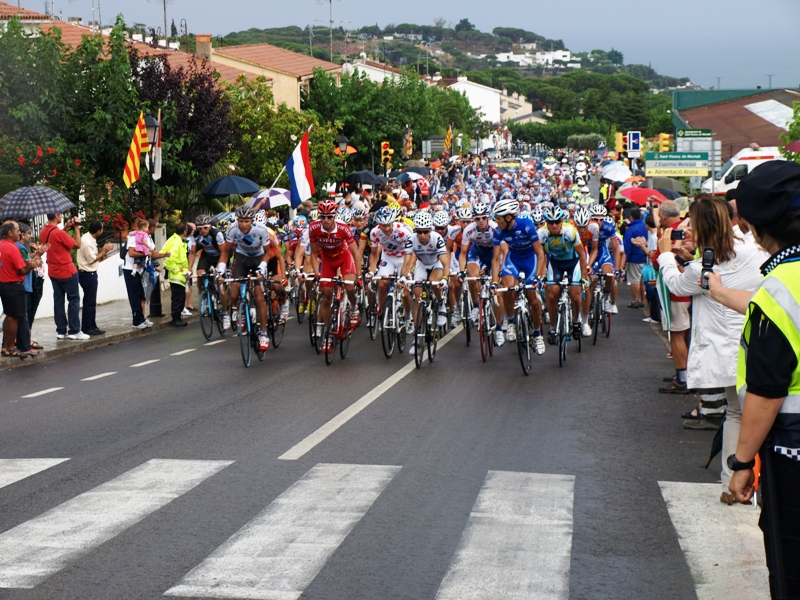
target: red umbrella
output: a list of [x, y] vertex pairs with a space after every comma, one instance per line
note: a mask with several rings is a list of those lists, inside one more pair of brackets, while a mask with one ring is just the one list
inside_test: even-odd
[[800, 152], [800, 140], [794, 140], [788, 144], [784, 147], [784, 151], [791, 152]]
[[660, 203], [667, 200], [665, 196], [656, 190], [648, 188], [631, 187], [619, 191], [619, 194], [625, 197], [634, 203], [640, 206], [645, 206], [650, 200], [656, 203]]

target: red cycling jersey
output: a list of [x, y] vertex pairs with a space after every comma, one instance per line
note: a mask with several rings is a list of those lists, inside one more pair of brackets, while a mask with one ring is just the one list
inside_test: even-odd
[[354, 243], [354, 238], [351, 228], [346, 224], [334, 221], [334, 229], [330, 232], [325, 230], [320, 221], [315, 221], [309, 227], [309, 239], [311, 243], [316, 243], [323, 257], [333, 258], [338, 256], [345, 252], [349, 252], [349, 245]]

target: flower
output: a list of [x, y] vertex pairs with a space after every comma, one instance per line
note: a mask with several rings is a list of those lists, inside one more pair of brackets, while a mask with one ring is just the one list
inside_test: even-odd
[[43, 157], [43, 151], [41, 146], [37, 146], [37, 156], [39, 157]]
[[39, 164], [39, 160], [40, 159], [36, 158], [33, 160], [33, 164], [37, 165]]
[[53, 171], [53, 175], [55, 176], [57, 175], [57, 171], [55, 168]]
[[82, 161], [80, 159], [76, 159], [74, 164], [75, 164], [76, 167], [80, 165]]
[[25, 165], [25, 160], [23, 156], [19, 156], [18, 159], [17, 159], [20, 165], [23, 166]]
[[109, 215], [105, 215], [103, 218], [103, 220], [107, 222], [109, 219]]
[[56, 153], [56, 149], [48, 146], [47, 149], [48, 153], [50, 154], [54, 154]]

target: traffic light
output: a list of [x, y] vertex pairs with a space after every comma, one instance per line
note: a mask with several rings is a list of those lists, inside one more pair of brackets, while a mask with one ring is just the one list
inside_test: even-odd
[[622, 151], [625, 155], [628, 151], [628, 136], [623, 134], [622, 139]]
[[391, 163], [392, 156], [394, 152], [391, 148], [389, 142], [383, 141], [381, 144], [381, 161], [385, 166]]
[[659, 152], [670, 152], [670, 143], [671, 134], [661, 133], [659, 135]]
[[619, 153], [623, 152], [623, 134], [620, 132], [616, 132], [615, 135], [615, 150], [618, 154]]

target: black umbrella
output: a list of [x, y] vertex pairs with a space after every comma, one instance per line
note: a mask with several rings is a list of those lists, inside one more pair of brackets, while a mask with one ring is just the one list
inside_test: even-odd
[[249, 196], [259, 191], [260, 187], [258, 184], [246, 178], [232, 175], [230, 175], [215, 180], [208, 184], [201, 192], [204, 197], [209, 198], [220, 198], [236, 194], [243, 196]]
[[0, 199], [0, 218], [5, 219], [14, 217], [19, 218], [28, 218], [41, 215], [49, 214], [64, 213], [75, 207], [74, 203], [61, 193], [45, 186], [29, 186], [20, 188], [8, 193]]
[[431, 173], [431, 169], [427, 167], [412, 166], [405, 169], [405, 172], [414, 173], [425, 176]]
[[684, 196], [686, 196], [686, 192], [685, 188], [681, 182], [673, 178], [656, 176], [652, 178], [652, 184], [655, 189], [668, 189], [676, 191], [680, 193]]
[[717, 431], [712, 443], [710, 454], [710, 456], [705, 466], [706, 470], [715, 456], [721, 452], [723, 445], [723, 434], [724, 424], [727, 414], [724, 414], [721, 420], [719, 429]]
[[389, 179], [394, 179], [402, 173], [402, 171], [398, 170], [393, 170], [388, 174]]
[[385, 180], [372, 172], [367, 170], [363, 170], [361, 171], [353, 172], [345, 177], [344, 181], [349, 184], [365, 184], [376, 185], [384, 182]]
[[672, 200], [682, 197], [682, 194], [677, 191], [671, 189], [661, 188], [654, 188], [666, 197], [667, 199]]

